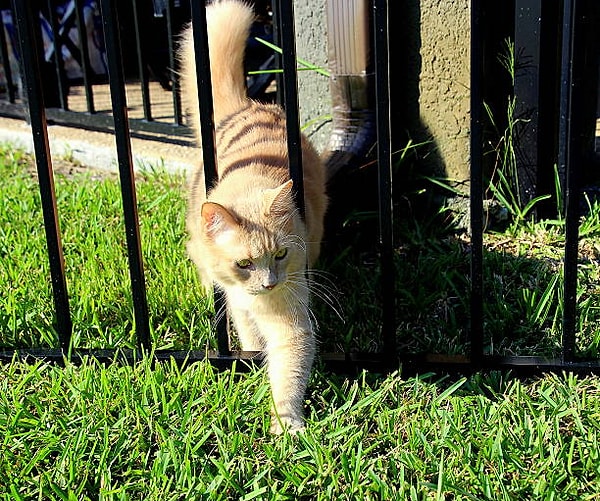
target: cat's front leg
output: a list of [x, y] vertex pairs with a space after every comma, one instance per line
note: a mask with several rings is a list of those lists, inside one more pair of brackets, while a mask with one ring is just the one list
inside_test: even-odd
[[269, 325], [265, 336], [266, 342], [266, 360], [273, 401], [272, 420], [270, 429], [271, 433], [280, 434], [285, 429], [291, 433], [298, 432], [304, 428], [303, 412], [303, 401], [315, 354], [315, 337], [309, 320], [302, 326], [293, 326], [274, 323]]
[[247, 351], [264, 351], [264, 346], [256, 324], [250, 313], [244, 309], [232, 306], [230, 301], [229, 306], [229, 310], [231, 314], [234, 325], [242, 350]]

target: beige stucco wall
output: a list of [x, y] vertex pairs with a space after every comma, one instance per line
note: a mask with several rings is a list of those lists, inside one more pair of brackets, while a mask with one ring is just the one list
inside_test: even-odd
[[[406, 132], [416, 141], [431, 139], [430, 143], [420, 156], [424, 170], [441, 174], [453, 179], [464, 180], [468, 178], [469, 146], [469, 0], [406, 0], [406, 2], [390, 2], [390, 26], [392, 129]], [[298, 56], [315, 64], [327, 66], [327, 41], [325, 11], [326, 0], [314, 0], [307, 2], [295, 1], [297, 48]], [[330, 97], [328, 79], [312, 72], [300, 72], [298, 79], [302, 123], [313, 123], [307, 130], [320, 150], [326, 147], [330, 127], [321, 117], [330, 113]]]
[[[299, 71], [298, 76], [298, 97], [300, 105], [300, 118], [301, 126], [306, 126], [305, 130], [319, 151], [323, 151], [326, 147], [331, 129], [330, 124], [331, 105], [329, 87], [329, 81], [327, 77], [313, 71]], [[327, 44], [325, 0], [309, 1], [298, 1], [294, 2], [296, 35], [297, 41], [297, 57], [304, 60], [327, 69]]]
[[442, 162], [447, 177], [462, 180], [468, 179], [469, 151], [469, 107], [470, 55], [469, 4], [469, 0], [421, 0], [421, 69], [419, 85], [419, 107], [422, 124], [435, 142], [435, 146], [438, 150], [438, 161]]

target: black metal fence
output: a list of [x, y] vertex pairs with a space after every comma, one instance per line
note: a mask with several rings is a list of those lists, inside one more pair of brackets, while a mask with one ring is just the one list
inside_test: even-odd
[[[39, 70], [44, 82], [43, 90], [47, 120], [53, 123], [103, 131], [115, 131], [110, 91], [108, 50], [110, 46], [105, 40], [101, 2], [94, 0], [48, 0], [32, 2], [35, 17], [39, 16], [42, 36], [36, 37], [40, 56]], [[119, 22], [121, 46], [118, 50], [123, 69], [123, 83], [128, 94], [128, 119], [131, 132], [143, 136], [176, 139], [185, 144], [191, 143], [184, 119], [175, 68], [178, 36], [191, 17], [190, 2], [177, 0], [131, 0], [124, 2], [117, 2], [113, 8], [114, 22]], [[0, 115], [24, 119], [29, 116], [20, 64], [19, 34], [16, 10], [9, 8], [9, 2], [3, 2], [2, 9], [4, 31], [0, 37], [0, 53], [3, 71], [4, 91], [0, 99]], [[269, 2], [259, 0], [255, 3], [257, 12], [256, 34], [267, 40], [271, 39]], [[266, 46], [255, 43], [251, 50], [249, 69], [270, 68], [274, 62]], [[254, 77], [248, 86], [251, 97], [262, 97], [272, 78], [267, 74]]]
[[[535, 373], [546, 370], [600, 371], [600, 360], [581, 360], [576, 349], [577, 325], [577, 288], [579, 204], [583, 158], [590, 150], [582, 141], [590, 92], [580, 90], [589, 83], [589, 50], [582, 50], [592, 27], [586, 23], [593, 1], [569, 0], [552, 3], [561, 22], [556, 29], [554, 47], [560, 49], [553, 83], [556, 105], [551, 108], [559, 126], [555, 142], [558, 167], [563, 176], [565, 198], [566, 238], [564, 262], [564, 306], [562, 324], [562, 356], [550, 359], [534, 356], [501, 356], [485, 353], [484, 286], [484, 215], [483, 200], [485, 188], [484, 145], [484, 94], [486, 87], [486, 2], [472, 0], [471, 7], [470, 250], [470, 288], [469, 353], [461, 355], [397, 355], [396, 338], [394, 259], [394, 220], [392, 160], [390, 121], [389, 17], [387, 0], [373, 0], [372, 5], [378, 188], [379, 265], [381, 272], [381, 331], [372, 335], [381, 336], [380, 353], [322, 353], [322, 360], [333, 369], [344, 370], [364, 367], [379, 371], [394, 369], [401, 365], [405, 371], [439, 370], [469, 372], [479, 370], [509, 369], [525, 373]], [[116, 138], [138, 351], [97, 350], [90, 353], [102, 359], [121, 357], [131, 360], [152, 349], [130, 142], [132, 130], [180, 135], [182, 120], [176, 79], [168, 78], [164, 85], [172, 95], [172, 117], [166, 123], [153, 117], [149, 71], [140, 30], [134, 30], [143, 115], [138, 121], [129, 117], [125, 89], [128, 78], [123, 69], [123, 34], [119, 27], [119, 17], [130, 15], [136, 27], [142, 21], [138, 2], [132, 1], [133, 10], [124, 15], [122, 1], [100, 0], [98, 15], [102, 25], [95, 28], [103, 39], [105, 75], [93, 70], [85, 40], [86, 1], [75, 1], [71, 20], [79, 31], [80, 47], [76, 50], [82, 70], [81, 78], [86, 98], [84, 113], [71, 111], [66, 100], [64, 65], [57, 48], [53, 68], [44, 67], [39, 52], [42, 47], [36, 20], [39, 16], [40, 2], [13, 0], [10, 12], [16, 34], [11, 43], [18, 41], [25, 100], [15, 91], [20, 77], [10, 63], [8, 39], [0, 35], [0, 47], [7, 91], [0, 111], [11, 116], [27, 117], [31, 124], [47, 240], [59, 346], [52, 350], [3, 350], [0, 359], [9, 361], [14, 355], [42, 357], [60, 362], [67, 352], [74, 360], [90, 351], [70, 350], [72, 326], [54, 189], [47, 128], [48, 120], [113, 130]], [[282, 47], [283, 77], [277, 86], [288, 115], [288, 140], [290, 145], [299, 145], [293, 14], [292, 2], [278, 1], [273, 4], [275, 42]], [[213, 353], [182, 351], [156, 351], [155, 357], [193, 361], [207, 359], [219, 366], [228, 366], [235, 360], [253, 355], [230, 352], [226, 328], [217, 326], [218, 350]], [[211, 95], [204, 91], [199, 96], [202, 121], [203, 158], [208, 182], [215, 178]], [[199, 88], [210, 88], [210, 74], [206, 56], [207, 42], [204, 30], [195, 30]], [[111, 107], [108, 113], [98, 113], [92, 82], [106, 84], [110, 87]], [[205, 24], [204, 2], [191, 2], [189, 14], [195, 26]], [[177, 22], [173, 2], [166, 1], [167, 38], [171, 41]], [[297, 147], [290, 149], [290, 167], [292, 178], [301, 179], [301, 164]], [[50, 7], [48, 11], [48, 26], [55, 40], [65, 39]], [[51, 96], [56, 100], [48, 106], [48, 91], [43, 72], [53, 71], [57, 87]], [[173, 46], [165, 54], [166, 61], [173, 61]], [[594, 69], [597, 78], [598, 60]]]

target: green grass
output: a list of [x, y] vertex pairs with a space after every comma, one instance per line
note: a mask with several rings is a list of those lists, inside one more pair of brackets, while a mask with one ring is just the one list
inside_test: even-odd
[[209, 364], [195, 364], [183, 370], [169, 363], [152, 366], [147, 360], [135, 366], [100, 365], [89, 359], [78, 367], [15, 363], [0, 366], [0, 495], [5, 499], [143, 499], [147, 500], [194, 499], [287, 499], [292, 500], [375, 499], [595, 499], [600, 493], [600, 387], [598, 379], [552, 375], [530, 383], [493, 377], [446, 381], [427, 375], [405, 381], [396, 373], [383, 378], [362, 374], [354, 380], [316, 371], [310, 385], [307, 431], [297, 436], [271, 437], [268, 433], [269, 392], [264, 369], [236, 375], [235, 371], [214, 372]]
[[[483, 265], [485, 350], [488, 354], [559, 356], [561, 348], [563, 300], [562, 293], [563, 258], [565, 241], [563, 221], [543, 221], [536, 223], [520, 221], [518, 226], [512, 226], [505, 233], [489, 232], [484, 235], [484, 261]], [[469, 285], [470, 253], [469, 238], [464, 231], [457, 231], [446, 209], [442, 208], [439, 213], [424, 218], [398, 212], [395, 233], [398, 244], [396, 252], [396, 320], [398, 345], [401, 352], [419, 353], [426, 352], [461, 354], [469, 354]], [[378, 337], [372, 334], [380, 331], [381, 312], [378, 306], [381, 302], [377, 262], [368, 252], [361, 252], [360, 246], [352, 244], [333, 259], [326, 260], [326, 267], [335, 278], [346, 321], [341, 321], [323, 308], [319, 317], [324, 319], [322, 331], [338, 335], [324, 338], [325, 346], [346, 350], [381, 349]], [[598, 265], [600, 261], [600, 201], [595, 201], [581, 223], [578, 295], [577, 345], [579, 356], [600, 358], [600, 274]], [[376, 220], [366, 220], [365, 227], [376, 225]]]
[[[62, 174], [60, 168], [55, 183], [73, 325], [73, 345], [78, 348], [108, 348], [133, 347], [135, 339], [120, 192], [117, 177], [86, 173]], [[486, 233], [484, 270], [486, 349], [489, 353], [557, 356], [561, 345], [563, 221], [528, 222], [520, 220], [507, 233]], [[427, 218], [397, 212], [396, 293], [397, 338], [401, 352], [468, 353], [468, 316], [469, 244], [465, 235], [456, 231], [444, 208]], [[215, 344], [210, 332], [213, 307], [200, 288], [194, 267], [184, 253], [185, 180], [182, 176], [149, 169], [137, 177], [138, 207], [153, 346], [157, 348], [202, 349]], [[38, 189], [32, 174], [30, 157], [6, 147], [0, 153], [0, 171], [5, 187], [0, 205], [0, 347], [56, 347], [58, 343], [53, 324], [48, 265]], [[337, 316], [327, 304], [317, 300], [315, 306], [320, 325], [322, 351], [380, 350], [381, 296], [376, 245], [350, 241], [338, 251], [321, 259], [324, 271], [317, 279], [339, 300], [341, 315]], [[590, 200], [588, 215], [582, 220], [579, 298], [579, 350], [582, 355], [597, 358], [600, 348], [599, 272], [600, 203]], [[356, 226], [352, 236], [377, 223], [365, 213], [351, 217], [348, 223]]]
[[[58, 173], [56, 177], [56, 194], [66, 267], [67, 283], [74, 326], [73, 345], [80, 348], [134, 347], [133, 316], [119, 181], [113, 176], [94, 178], [85, 173], [67, 175]], [[0, 174], [3, 180], [3, 195], [0, 201], [0, 306], [0, 347], [40, 347], [57, 346], [57, 336], [53, 327], [49, 273], [39, 191], [29, 168], [32, 160], [22, 153], [5, 148], [0, 154]], [[184, 233], [184, 177], [149, 171], [138, 177], [137, 191], [140, 226], [153, 340], [156, 347], [204, 349], [208, 342], [211, 306], [200, 290], [194, 269], [186, 257], [183, 243]]]
[[[80, 366], [14, 362], [0, 365], [0, 499], [309, 499], [596, 499], [600, 494], [600, 454], [597, 445], [600, 428], [600, 379], [557, 374], [523, 382], [499, 374], [452, 380], [429, 374], [407, 379], [399, 372], [385, 376], [363, 373], [352, 379], [315, 369], [306, 399], [307, 430], [297, 437], [268, 435], [270, 398], [265, 370], [215, 372], [209, 364], [197, 363], [183, 369], [170, 362], [154, 364], [145, 359], [133, 367], [85, 360]], [[56, 186], [76, 347], [130, 347], [135, 342], [119, 187], [115, 177], [59, 173]], [[506, 233], [488, 233], [485, 238], [486, 348], [487, 352], [555, 355], [560, 342], [562, 227], [561, 222], [521, 223]], [[406, 217], [400, 211], [397, 229], [396, 319], [400, 350], [416, 352], [464, 353], [467, 349], [469, 241], [455, 229], [443, 209], [431, 219]], [[0, 152], [0, 173], [3, 188], [0, 203], [0, 347], [56, 347], [44, 233], [38, 191], [27, 154], [4, 147]], [[137, 177], [138, 200], [153, 343], [156, 348], [205, 348], [210, 342], [211, 304], [200, 291], [194, 268], [184, 254], [184, 178], [150, 170]], [[323, 304], [317, 304], [322, 349], [377, 349], [380, 317], [377, 261], [371, 248], [353, 244], [322, 260], [328, 277], [336, 286], [345, 322]], [[599, 270], [600, 206], [593, 202], [582, 226], [579, 296], [579, 346], [581, 354], [597, 357], [600, 343]], [[374, 224], [363, 213], [360, 224]]]

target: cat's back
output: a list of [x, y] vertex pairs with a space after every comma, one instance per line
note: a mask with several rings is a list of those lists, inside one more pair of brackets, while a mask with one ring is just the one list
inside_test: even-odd
[[[259, 196], [262, 190], [275, 188], [290, 180], [286, 117], [285, 112], [281, 106], [251, 100], [246, 94], [243, 58], [253, 16], [252, 8], [248, 4], [235, 0], [222, 0], [213, 2], [206, 7], [215, 123], [215, 139], [218, 181], [206, 195], [200, 163], [191, 179], [188, 225], [191, 234], [198, 229], [196, 225], [203, 202], [207, 199], [234, 208], [246, 200]], [[313, 262], [316, 257], [323, 230], [323, 219], [327, 204], [325, 189], [326, 178], [324, 165], [318, 153], [306, 137], [301, 136], [301, 146], [304, 186], [305, 218], [308, 240], [314, 248], [309, 253], [309, 262]], [[181, 53], [183, 89], [188, 107], [192, 112], [192, 123], [198, 138], [200, 129], [197, 83], [191, 28], [184, 36], [183, 49]], [[245, 206], [240, 212], [248, 212]]]
[[[249, 99], [245, 105], [218, 124], [215, 131], [219, 176], [220, 182], [236, 171], [246, 171], [250, 174], [268, 176], [280, 184], [290, 178], [287, 133], [287, 120], [285, 112], [279, 105], [261, 103]], [[317, 197], [324, 198], [325, 180], [325, 167], [319, 155], [309, 140], [302, 135], [301, 140], [302, 165], [308, 205], [317, 205]]]
[[216, 125], [215, 138], [217, 152], [219, 179], [221, 180], [237, 170], [247, 170], [255, 172], [270, 173], [272, 177], [282, 182], [287, 177], [288, 163], [286, 121], [285, 114], [279, 106], [264, 104], [248, 100], [240, 109], [230, 115]]
[[[286, 114], [280, 106], [248, 100], [245, 105], [218, 124], [215, 131], [218, 176], [219, 181], [209, 197], [217, 199], [223, 197], [227, 204], [237, 205], [238, 200], [246, 199], [248, 194], [279, 186], [290, 179]], [[306, 224], [309, 260], [310, 265], [314, 262], [319, 253], [320, 242], [323, 234], [323, 219], [327, 204], [325, 167], [317, 151], [305, 136], [301, 134], [301, 146], [305, 213], [303, 219]]]

